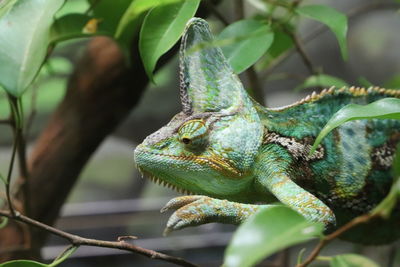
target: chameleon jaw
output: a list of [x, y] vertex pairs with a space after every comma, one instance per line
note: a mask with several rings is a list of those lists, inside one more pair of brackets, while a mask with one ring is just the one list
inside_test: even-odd
[[146, 171], [139, 166], [137, 166], [138, 169], [142, 177], [146, 177], [147, 178], [151, 181], [156, 184], [161, 185], [168, 188], [173, 190], [181, 194], [188, 195], [194, 195], [195, 193], [179, 187], [173, 184], [166, 182], [168, 181], [163, 180], [147, 171]]
[[206, 165], [212, 168], [217, 171], [224, 176], [230, 178], [235, 179], [239, 179], [243, 177], [244, 173], [236, 168], [233, 163], [228, 160], [213, 153], [211, 156], [200, 156], [172, 155], [166, 154], [156, 153], [149, 151], [144, 152], [157, 156], [162, 157], [167, 157], [176, 160], [187, 161], [194, 162], [200, 165]]

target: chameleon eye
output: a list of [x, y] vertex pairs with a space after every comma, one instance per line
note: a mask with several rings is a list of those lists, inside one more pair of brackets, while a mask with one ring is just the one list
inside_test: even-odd
[[191, 141], [191, 139], [186, 137], [184, 137], [181, 139], [184, 144], [189, 144]]
[[195, 149], [203, 147], [207, 142], [207, 130], [208, 130], [206, 126], [202, 120], [192, 120], [186, 122], [180, 127], [178, 131], [179, 137], [180, 142], [181, 142], [186, 146], [191, 149]]

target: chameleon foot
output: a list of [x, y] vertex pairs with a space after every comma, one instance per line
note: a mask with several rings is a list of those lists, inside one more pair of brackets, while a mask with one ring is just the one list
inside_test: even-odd
[[235, 224], [239, 224], [249, 216], [263, 206], [257, 205], [245, 204], [233, 202], [226, 200], [217, 199], [205, 196], [197, 195], [192, 196], [186, 196], [174, 198], [168, 202], [164, 208], [160, 212], [164, 212], [168, 210], [176, 210], [169, 219], [165, 230], [164, 231], [164, 236], [175, 230], [178, 230], [186, 227], [199, 225], [207, 223], [215, 222]]

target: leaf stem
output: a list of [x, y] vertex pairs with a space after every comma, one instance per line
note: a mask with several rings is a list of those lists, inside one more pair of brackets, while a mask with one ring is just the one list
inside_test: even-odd
[[[18, 139], [15, 129], [14, 131], [14, 138], [11, 157], [10, 160], [5, 186], [6, 196], [8, 204], [9, 209], [11, 213], [11, 214], [15, 215], [15, 210], [12, 203], [11, 188], [11, 180], [15, 161], [18, 144], [19, 138]], [[17, 123], [17, 109], [16, 105], [15, 98], [14, 96], [8, 95], [9, 99], [9, 102], [12, 116], [10, 120], [11, 121], [10, 126], [11, 124], [14, 130]]]
[[328, 256], [317, 256], [317, 258], [315, 259], [322, 261], [331, 261], [332, 259], [332, 257]]
[[75, 245], [71, 245], [65, 249], [53, 262], [48, 265], [48, 267], [54, 267], [58, 265], [62, 262], [64, 261], [76, 251], [76, 250], [80, 247]]
[[322, 238], [315, 248], [313, 250], [307, 259], [302, 263], [297, 265], [296, 267], [305, 267], [307, 266], [313, 261], [317, 258], [321, 250], [329, 243], [334, 239], [338, 237], [347, 231], [356, 226], [367, 222], [372, 219], [375, 218], [379, 217], [377, 213], [369, 213], [355, 218], [332, 233]]

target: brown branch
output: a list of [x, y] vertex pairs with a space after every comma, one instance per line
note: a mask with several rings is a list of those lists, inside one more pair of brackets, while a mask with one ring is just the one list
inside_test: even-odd
[[15, 212], [14, 215], [8, 211], [0, 210], [0, 215], [35, 227], [53, 234], [67, 240], [74, 246], [91, 246], [109, 248], [118, 249], [128, 251], [142, 255], [152, 259], [156, 259], [161, 260], [179, 265], [179, 266], [196, 267], [197, 265], [188, 262], [181, 258], [168, 255], [134, 245], [124, 241], [122, 238], [121, 241], [108, 241], [86, 238], [63, 231], [40, 222], [23, 215], [18, 212]]
[[[49, 225], [53, 224], [57, 217], [64, 202], [78, 179], [80, 173], [92, 154], [106, 137], [125, 119], [138, 102], [148, 83], [148, 79], [140, 59], [137, 42], [138, 32], [133, 32], [130, 53], [130, 66], [127, 65], [119, 47], [113, 40], [103, 37], [93, 38], [88, 44], [85, 52], [76, 67], [68, 82], [66, 95], [54, 112], [47, 125], [38, 139], [28, 161], [30, 201], [31, 218]], [[40, 249], [46, 241], [47, 232], [32, 228], [32, 245], [30, 250], [18, 251], [1, 255], [0, 262], [13, 259], [40, 259]], [[21, 227], [26, 225], [12, 221], [4, 228], [0, 229], [0, 248], [19, 247], [27, 242]], [[158, 67], [163, 66], [177, 51], [177, 45], [159, 60]], [[197, 15], [204, 18], [208, 13], [202, 4]], [[22, 190], [14, 200], [14, 205], [21, 201]], [[220, 0], [214, 0], [214, 4]]]
[[320, 241], [308, 257], [303, 263], [297, 265], [296, 267], [305, 267], [309, 265], [312, 261], [314, 261], [324, 247], [333, 240], [337, 238], [344, 233], [352, 228], [356, 226], [367, 222], [371, 220], [380, 216], [376, 213], [372, 214], [369, 213], [355, 218], [338, 229], [337, 230], [321, 239]]
[[[112, 132], [115, 128], [128, 114], [138, 101], [147, 84], [148, 80], [140, 61], [137, 48], [134, 49], [132, 62], [136, 62], [129, 69], [126, 65], [121, 52], [116, 42], [104, 37], [96, 37], [89, 43], [87, 51], [82, 59], [78, 64], [69, 82], [66, 95], [55, 112], [38, 140], [29, 160], [28, 167], [30, 180], [29, 195], [31, 218], [49, 224], [53, 224], [59, 213], [61, 207], [78, 178], [79, 174], [91, 155], [106, 136]], [[21, 229], [21, 225], [11, 221], [6, 227], [0, 230], [0, 248], [17, 247], [27, 241]], [[47, 233], [36, 229], [32, 229], [32, 251], [18, 251], [8, 254], [3, 254], [0, 261], [21, 258], [35, 259], [39, 257], [40, 247], [44, 244]], [[16, 196], [16, 200], [23, 202], [23, 190]], [[23, 184], [23, 180], [18, 179], [16, 184]]]

